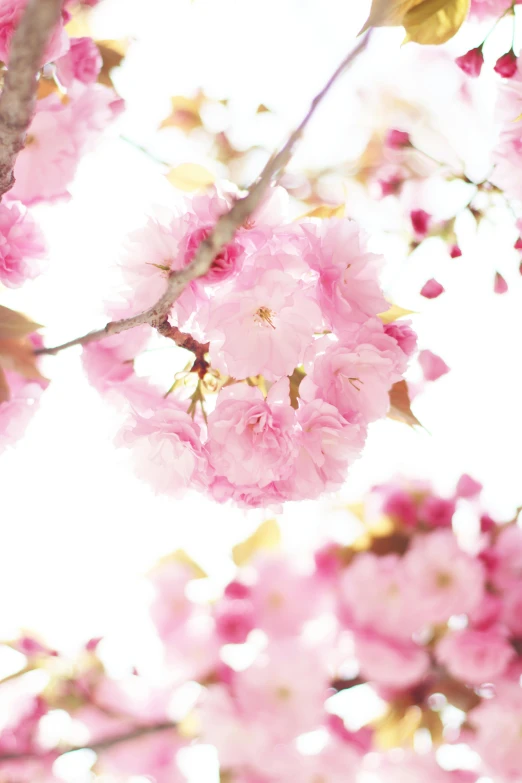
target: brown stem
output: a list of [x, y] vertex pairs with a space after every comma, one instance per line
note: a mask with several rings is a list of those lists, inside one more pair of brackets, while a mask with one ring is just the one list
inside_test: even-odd
[[[98, 752], [108, 749], [118, 744], [134, 740], [150, 734], [154, 734], [163, 731], [176, 729], [175, 724], [168, 722], [157, 723], [146, 726], [142, 726], [126, 733], [114, 736], [85, 745], [72, 745], [60, 748], [57, 755], [62, 755], [71, 751], [88, 749]], [[40, 753], [36, 752], [0, 754], [0, 763], [19, 760], [19, 761], [43, 759], [53, 753], [52, 750]]]
[[179, 346], [194, 353], [195, 357], [194, 363], [192, 367], [192, 372], [197, 372], [200, 378], [203, 378], [210, 366], [204, 357], [209, 350], [209, 343], [203, 344], [194, 339], [190, 334], [181, 332], [176, 326], [172, 326], [167, 319], [157, 327], [159, 333], [172, 340]]
[[370, 30], [339, 66], [323, 88], [313, 100], [307, 114], [281, 150], [269, 160], [258, 179], [251, 187], [247, 195], [235, 201], [230, 210], [219, 218], [214, 228], [200, 244], [192, 260], [184, 269], [170, 273], [166, 289], [162, 297], [150, 308], [132, 317], [110, 322], [102, 329], [87, 334], [52, 348], [38, 349], [35, 353], [55, 354], [60, 351], [76, 345], [84, 345], [144, 324], [157, 328], [163, 324], [172, 306], [190, 282], [206, 274], [215, 258], [227, 243], [232, 240], [236, 232], [247, 220], [257, 208], [269, 187], [282, 172], [292, 156], [295, 145], [302, 135], [304, 130], [317, 108], [333, 85], [341, 75], [367, 47], [371, 32]]
[[18, 153], [23, 149], [27, 130], [34, 114], [38, 81], [37, 77], [46, 47], [53, 29], [59, 20], [62, 6], [62, 0], [30, 0], [12, 39], [8, 67], [0, 100], [0, 198], [13, 187], [15, 180], [13, 172]]

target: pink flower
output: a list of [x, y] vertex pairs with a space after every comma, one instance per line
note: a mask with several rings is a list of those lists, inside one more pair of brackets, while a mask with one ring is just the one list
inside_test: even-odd
[[301, 385], [301, 393], [304, 398], [311, 393], [324, 399], [339, 410], [342, 416], [349, 419], [358, 413], [364, 422], [369, 422], [385, 416], [389, 408], [389, 389], [398, 378], [395, 370], [393, 353], [386, 351], [382, 351], [375, 345], [369, 342], [353, 346], [333, 342], [327, 338], [322, 342], [316, 344], [317, 351], [322, 350], [310, 364], [311, 377], [305, 378]]
[[512, 0], [471, 0], [470, 16], [479, 20], [482, 20], [491, 17], [499, 17], [503, 12], [507, 10], [512, 3]]
[[232, 291], [220, 290], [209, 304], [209, 316], [205, 331], [210, 343], [210, 357], [213, 366], [222, 372], [239, 379], [260, 374], [271, 381], [286, 375], [291, 375], [295, 367], [302, 362], [305, 351], [312, 341], [314, 332], [320, 330], [322, 322], [321, 314], [311, 290], [307, 286], [290, 275], [273, 268], [269, 259], [260, 258], [255, 261], [258, 266], [249, 281], [238, 278], [236, 287]]
[[252, 603], [256, 627], [262, 629], [270, 638], [275, 639], [297, 635], [301, 632], [303, 624], [317, 615], [321, 605], [324, 592], [320, 583], [314, 576], [301, 573], [290, 565], [287, 558], [282, 556], [258, 556], [255, 561], [257, 574], [256, 582], [251, 589], [250, 601]]
[[514, 76], [517, 71], [518, 60], [512, 49], [498, 59], [494, 67], [494, 71], [504, 78], [510, 78]]
[[482, 45], [469, 51], [455, 60], [456, 64], [468, 75], [475, 78], [479, 76], [481, 71], [484, 60], [482, 50]]
[[302, 230], [309, 241], [309, 248], [304, 251], [306, 260], [310, 267], [319, 273], [319, 301], [321, 308], [334, 330], [340, 334], [354, 322], [363, 323], [370, 317], [385, 311], [388, 307], [383, 295], [379, 280], [382, 258], [369, 252], [366, 247], [367, 242], [366, 237], [355, 222], [347, 219], [329, 218], [318, 223], [302, 222]]
[[408, 322], [394, 322], [385, 325], [384, 330], [385, 334], [393, 338], [397, 343], [399, 347], [407, 357], [411, 357], [415, 353], [417, 346], [417, 336], [410, 326]]
[[26, 204], [44, 200], [51, 200], [68, 196], [68, 188], [74, 178], [80, 158], [94, 147], [104, 129], [121, 111], [123, 105], [112, 90], [97, 84], [86, 85], [76, 82], [70, 89], [65, 104], [56, 93], [37, 102], [36, 112], [28, 132], [25, 147], [18, 155], [14, 171], [16, 183], [10, 193], [11, 197], [20, 200]]
[[215, 613], [216, 628], [216, 632], [221, 641], [225, 644], [241, 644], [245, 642], [250, 632], [255, 626], [254, 614], [252, 606], [248, 601], [240, 600], [229, 600], [218, 603]]
[[300, 427], [296, 440], [298, 449], [290, 479], [279, 487], [285, 494], [296, 499], [311, 498], [317, 497], [325, 491], [333, 491], [339, 488], [345, 480], [348, 466], [360, 456], [365, 441], [366, 431], [364, 426], [347, 422], [335, 407], [319, 398], [307, 403], [301, 401], [297, 414], [297, 421]]
[[418, 516], [417, 505], [414, 499], [410, 493], [401, 489], [392, 489], [385, 499], [383, 506], [383, 512], [394, 520], [408, 527], [415, 528], [418, 522]]
[[224, 476], [234, 485], [257, 486], [261, 488], [273, 482], [287, 478], [290, 473], [295, 450], [293, 431], [295, 420], [295, 413], [288, 403], [279, 400], [282, 381], [273, 386], [265, 402], [260, 389], [237, 384], [220, 392], [215, 410], [208, 416], [208, 448], [211, 465], [217, 476]]
[[483, 700], [479, 706], [470, 711], [468, 720], [475, 730], [471, 743], [474, 750], [479, 753], [487, 771], [491, 774], [499, 777], [504, 780], [515, 781], [519, 780], [522, 761], [522, 744], [520, 740], [520, 726], [522, 722], [522, 709], [521, 690], [518, 683], [514, 683], [509, 685], [513, 695], [509, 698], [504, 694], [492, 699]]
[[430, 527], [451, 527], [453, 517], [455, 510], [455, 501], [442, 498], [431, 495], [425, 498], [422, 502], [418, 510], [419, 518], [422, 522]]
[[419, 627], [419, 618], [410, 612], [410, 593], [401, 560], [397, 555], [392, 554], [380, 557], [366, 551], [358, 555], [342, 573], [339, 583], [339, 595], [343, 614], [347, 614], [353, 624], [365, 628], [377, 628], [382, 633], [392, 637], [407, 638]]
[[45, 242], [41, 231], [29, 212], [14, 202], [10, 205], [0, 204], [0, 281], [5, 285], [12, 288], [20, 286], [27, 279], [32, 279], [40, 273], [40, 265], [36, 262], [45, 256], [46, 252]]
[[450, 247], [450, 257], [453, 258], [461, 257], [462, 256], [462, 252], [459, 246], [455, 244]]
[[494, 290], [495, 294], [505, 294], [508, 290], [508, 285], [503, 276], [497, 271], [495, 275]]
[[[27, 4], [27, 0], [1, 0], [0, 5], [0, 60], [6, 64], [9, 62], [9, 53], [12, 37], [15, 30], [19, 23]], [[42, 59], [42, 65], [55, 60], [64, 54], [67, 50], [69, 46], [69, 39], [64, 29], [64, 23], [68, 21], [69, 15], [66, 11], [62, 11], [62, 15], [60, 21], [55, 28], [52, 34]]]
[[518, 637], [522, 637], [522, 583], [515, 583], [503, 593], [502, 610], [502, 619], [513, 634]]
[[134, 374], [133, 361], [136, 356], [144, 347], [150, 336], [151, 328], [145, 325], [106, 338], [86, 345], [83, 349], [83, 364], [89, 383], [102, 392], [106, 391], [125, 382]]
[[7, 372], [6, 376], [10, 390], [10, 399], [0, 404], [0, 453], [7, 447], [11, 445], [21, 438], [37, 408], [43, 390], [48, 382], [26, 379], [12, 372]]
[[193, 575], [189, 567], [177, 562], [171, 562], [168, 559], [156, 566], [148, 578], [154, 587], [155, 596], [150, 608], [150, 615], [160, 637], [166, 644], [170, 643], [176, 636], [180, 626], [186, 622], [194, 610], [194, 605], [188, 598], [186, 594], [186, 587]]
[[484, 588], [484, 573], [482, 564], [459, 549], [455, 536], [449, 530], [438, 530], [430, 534], [414, 539], [404, 558], [405, 578], [408, 584], [412, 603], [410, 609], [414, 612], [416, 603], [426, 624], [445, 623], [451, 615], [472, 612], [481, 601]]
[[445, 290], [439, 282], [432, 278], [425, 283], [420, 292], [422, 296], [428, 299], [432, 299], [436, 298], [442, 294]]
[[86, 84], [95, 83], [102, 66], [102, 59], [98, 48], [92, 38], [88, 37], [82, 37], [78, 38], [71, 38], [69, 51], [56, 62], [57, 71], [57, 75], [60, 81], [64, 86], [68, 87], [72, 82], [75, 79]]
[[410, 218], [414, 232], [419, 237], [424, 237], [428, 234], [429, 225], [431, 221], [431, 215], [422, 209], [410, 211]]
[[450, 371], [450, 369], [442, 358], [429, 350], [422, 350], [418, 356], [418, 360], [423, 372], [426, 381], [434, 381], [436, 380]]
[[517, 525], [510, 525], [501, 529], [495, 543], [493, 551], [495, 557], [491, 577], [496, 588], [507, 590], [512, 589], [513, 586], [519, 583], [522, 577], [522, 531]]
[[320, 723], [324, 713], [324, 702], [328, 693], [328, 673], [324, 663], [317, 651], [306, 646], [301, 639], [291, 637], [277, 642], [271, 642], [250, 667], [237, 673], [234, 686], [234, 697], [245, 721], [254, 720], [263, 724], [266, 732], [273, 742], [289, 742], [298, 735], [316, 728]]
[[437, 658], [447, 669], [452, 676], [468, 684], [476, 685], [493, 680], [502, 674], [511, 660], [514, 656], [514, 651], [503, 635], [494, 630], [488, 630], [482, 631], [467, 629], [446, 634], [437, 645], [436, 652]]
[[365, 678], [378, 684], [395, 688], [407, 688], [421, 681], [428, 670], [430, 663], [428, 654], [421, 648], [412, 642], [388, 638], [372, 631], [357, 631], [354, 637], [355, 653], [358, 660], [361, 672]]
[[409, 133], [396, 129], [390, 129], [387, 133], [385, 137], [385, 145], [393, 149], [401, 149], [412, 145], [411, 144]]
[[116, 775], [146, 776], [158, 783], [185, 783], [186, 777], [182, 773], [177, 762], [177, 755], [179, 750], [186, 745], [186, 741], [181, 738], [174, 728], [156, 732], [124, 742], [117, 743], [99, 754], [97, 764], [102, 775]]
[[456, 496], [463, 498], [470, 498], [478, 496], [482, 490], [482, 484], [473, 479], [472, 477], [467, 474], [463, 474], [459, 479], [456, 490]]
[[118, 436], [118, 445], [131, 447], [132, 457], [137, 475], [149, 483], [158, 492], [179, 496], [189, 487], [203, 488], [209, 483], [210, 473], [206, 451], [202, 445], [198, 426], [186, 412], [172, 404], [165, 404], [148, 417], [133, 413]]

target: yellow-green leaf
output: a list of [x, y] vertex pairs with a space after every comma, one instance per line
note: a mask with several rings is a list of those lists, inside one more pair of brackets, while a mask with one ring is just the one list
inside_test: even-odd
[[0, 338], [16, 338], [25, 336], [41, 328], [41, 325], [31, 320], [21, 313], [12, 310], [4, 306], [0, 306]]
[[193, 573], [192, 579], [206, 578], [208, 575], [188, 554], [185, 550], [179, 549], [167, 555], [159, 560], [158, 566], [169, 564], [180, 564], [188, 567]]
[[405, 42], [412, 41], [422, 44], [443, 44], [455, 35], [465, 20], [468, 13], [470, 0], [424, 0], [424, 2], [415, 7], [410, 9], [404, 18], [403, 24], [407, 33]]
[[405, 41], [414, 41], [421, 44], [442, 44], [454, 36], [466, 18], [469, 8], [470, 0], [373, 0], [371, 11], [368, 19], [361, 32], [365, 32], [369, 27], [390, 26], [404, 26], [407, 34]]
[[344, 217], [345, 209], [344, 203], [340, 205], [334, 206], [322, 205], [317, 207], [306, 213], [301, 218], [308, 217], [324, 218], [339, 217]]
[[385, 325], [391, 323], [397, 320], [402, 317], [409, 315], [414, 314], [414, 311], [406, 309], [394, 304], [392, 304], [388, 310], [378, 315], [381, 321]]
[[14, 372], [30, 380], [43, 380], [44, 378], [37, 366], [37, 358], [34, 353], [32, 345], [29, 340], [22, 338], [0, 338], [0, 366], [5, 370]]
[[202, 189], [212, 184], [215, 180], [215, 176], [209, 171], [199, 164], [187, 163], [183, 163], [171, 169], [166, 176], [169, 182], [175, 187], [184, 191], [194, 191]]
[[390, 406], [388, 417], [395, 420], [405, 423], [411, 426], [417, 425], [422, 426], [418, 419], [414, 415], [411, 410], [411, 405], [408, 387], [406, 381], [402, 380], [393, 385], [389, 392]]
[[275, 549], [279, 546], [281, 537], [279, 526], [275, 519], [270, 519], [264, 521], [247, 539], [233, 547], [232, 554], [232, 559], [237, 566], [243, 565], [249, 561], [255, 553], [261, 550], [271, 550]]

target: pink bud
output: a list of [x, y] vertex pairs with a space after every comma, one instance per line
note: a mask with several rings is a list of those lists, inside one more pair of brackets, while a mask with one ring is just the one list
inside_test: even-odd
[[456, 244], [451, 246], [449, 253], [451, 258], [456, 258], [462, 256], [462, 252], [458, 245], [457, 246]]
[[420, 292], [422, 296], [428, 299], [432, 299], [436, 298], [442, 294], [445, 290], [441, 284], [432, 278], [425, 283]]
[[222, 605], [218, 605], [215, 618], [216, 622], [216, 630], [217, 634], [223, 643], [240, 644], [244, 643], [249, 633], [255, 626], [252, 608], [248, 602], [240, 600], [233, 600]]
[[496, 272], [495, 276], [494, 289], [495, 294], [505, 294], [508, 290], [508, 284], [500, 273]]
[[468, 75], [474, 78], [479, 76], [484, 61], [482, 51], [482, 46], [469, 51], [455, 60], [456, 64]]
[[480, 527], [481, 531], [487, 533], [491, 531], [496, 528], [496, 522], [492, 518], [492, 517], [487, 514], [483, 514], [480, 518]]
[[421, 209], [411, 211], [410, 216], [412, 226], [415, 232], [419, 236], [424, 236], [427, 234], [429, 225], [431, 219], [431, 215], [425, 211]]
[[378, 181], [379, 186], [380, 185], [382, 197], [389, 195], [393, 195], [397, 193], [400, 189], [403, 183], [403, 178], [395, 176], [385, 180], [383, 179]]
[[516, 241], [514, 245], [514, 248], [518, 250], [522, 250], [522, 237], [519, 237]]
[[390, 129], [387, 133], [385, 139], [385, 145], [392, 149], [402, 149], [406, 147], [411, 146], [410, 137], [407, 132], [396, 129]]
[[318, 575], [324, 578], [328, 578], [337, 576], [341, 569], [341, 561], [339, 555], [342, 547], [339, 544], [332, 542], [325, 545], [316, 551], [314, 555], [315, 564]]
[[419, 353], [418, 359], [426, 381], [434, 381], [450, 371], [450, 369], [441, 357], [428, 350], [424, 350]]
[[456, 495], [463, 498], [469, 498], [477, 496], [482, 490], [482, 484], [476, 481], [470, 476], [467, 474], [463, 474], [460, 478], [457, 484]]
[[238, 581], [234, 580], [227, 585], [225, 589], [224, 593], [227, 598], [236, 599], [242, 599], [247, 598], [250, 594], [250, 588], [246, 585]]
[[102, 637], [96, 637], [92, 638], [87, 642], [85, 646], [85, 650], [89, 652], [95, 652], [99, 644], [102, 640]]
[[517, 70], [517, 58], [515, 55], [513, 50], [511, 50], [498, 59], [494, 67], [494, 71], [504, 78], [509, 78], [513, 77]]

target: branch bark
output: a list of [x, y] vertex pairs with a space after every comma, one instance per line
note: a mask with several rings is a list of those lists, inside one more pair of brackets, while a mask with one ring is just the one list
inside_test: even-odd
[[211, 233], [200, 243], [192, 260], [184, 269], [171, 273], [163, 296], [150, 308], [132, 317], [110, 322], [102, 329], [94, 331], [54, 347], [35, 350], [36, 354], [55, 354], [64, 349], [78, 345], [85, 345], [122, 332], [140, 325], [148, 324], [154, 328], [161, 327], [165, 321], [171, 308], [189, 283], [207, 273], [213, 261], [226, 244], [232, 240], [237, 230], [252, 214], [258, 206], [272, 182], [276, 181], [290, 160], [296, 144], [302, 135], [312, 116], [331, 88], [338, 79], [367, 47], [371, 32], [369, 30], [357, 45], [342, 62], [320, 92], [315, 96], [307, 113], [302, 121], [279, 152], [269, 160], [258, 179], [251, 187], [247, 195], [237, 200], [229, 211], [220, 217]]
[[62, 0], [30, 0], [12, 39], [8, 66], [0, 99], [0, 198], [13, 187], [15, 180], [13, 171], [18, 153], [23, 149], [27, 131], [34, 113], [38, 81], [37, 77], [45, 50], [53, 29], [60, 19]]

